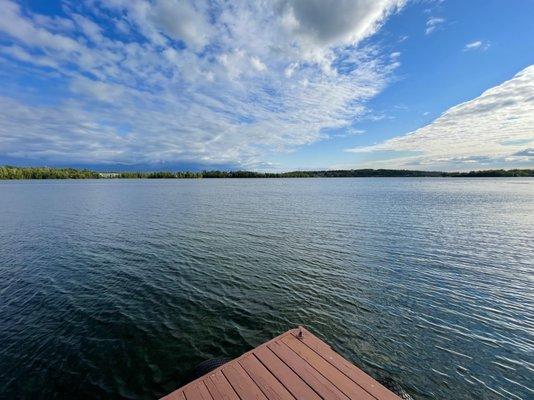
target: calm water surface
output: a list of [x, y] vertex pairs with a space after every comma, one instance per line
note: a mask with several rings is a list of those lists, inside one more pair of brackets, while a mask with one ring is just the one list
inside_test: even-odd
[[374, 377], [389, 376], [401, 382], [416, 398], [534, 399], [534, 179], [360, 179], [20, 181], [0, 184], [0, 398], [154, 398], [177, 388], [194, 364], [209, 357], [235, 356], [288, 329], [302, 323]]

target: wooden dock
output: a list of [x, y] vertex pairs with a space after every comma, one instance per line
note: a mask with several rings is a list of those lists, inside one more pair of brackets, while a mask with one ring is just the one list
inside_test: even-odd
[[400, 398], [334, 351], [325, 343], [304, 328], [298, 328], [289, 331], [261, 345], [164, 397], [162, 400], [228, 400], [269, 399], [344, 400], [351, 399], [374, 400], [400, 400]]

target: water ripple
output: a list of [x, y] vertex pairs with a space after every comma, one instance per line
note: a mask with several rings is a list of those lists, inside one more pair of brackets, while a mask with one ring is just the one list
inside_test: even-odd
[[5, 212], [0, 219], [0, 398], [154, 398], [178, 387], [194, 364], [206, 358], [237, 355], [295, 325], [304, 324], [375, 377], [387, 375], [401, 382], [416, 398], [500, 398], [527, 399], [533, 397], [534, 351], [534, 180], [495, 179], [363, 179], [235, 180], [158, 181], [0, 182], [0, 205]]

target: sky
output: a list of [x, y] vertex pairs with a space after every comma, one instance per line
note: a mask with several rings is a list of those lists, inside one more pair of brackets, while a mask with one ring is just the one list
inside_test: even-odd
[[282, 171], [306, 169], [391, 168], [458, 171], [498, 168], [534, 168], [534, 0], [473, 0], [123, 0], [0, 0], [0, 164], [92, 167], [99, 170], [166, 169], [242, 169], [264, 171]]

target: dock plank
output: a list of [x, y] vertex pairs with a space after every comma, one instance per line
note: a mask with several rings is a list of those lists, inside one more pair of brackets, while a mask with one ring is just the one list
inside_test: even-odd
[[376, 400], [376, 398], [368, 393], [361, 387], [343, 374], [335, 367], [329, 363], [311, 349], [301, 342], [296, 338], [292, 336], [287, 336], [280, 341], [286, 345], [327, 379], [341, 391], [351, 399], [357, 398], [363, 400]]
[[269, 400], [296, 400], [287, 389], [280, 383], [276, 377], [272, 375], [266, 367], [261, 364], [255, 356], [251, 354], [243, 358], [239, 362], [241, 365], [254, 381], [266, 396]]
[[393, 393], [370, 376], [345, 359], [337, 353], [327, 344], [305, 329], [301, 328], [302, 334], [300, 338], [298, 332], [292, 332], [291, 335], [299, 340], [317, 353], [344, 374], [376, 398], [382, 400], [399, 400], [398, 396]]
[[217, 372], [210, 374], [208, 378], [204, 381], [214, 400], [240, 400], [237, 394], [234, 390], [221, 371], [217, 371]]
[[276, 341], [268, 346], [280, 359], [294, 371], [325, 400], [346, 400], [349, 398], [345, 395], [312, 367], [307, 363], [303, 361], [300, 357], [284, 344], [279, 341]]
[[237, 363], [231, 363], [221, 370], [241, 399], [247, 399], [267, 400], [267, 398], [260, 389], [241, 366]]
[[188, 386], [184, 391], [185, 396], [187, 400], [213, 400], [204, 382], [200, 381], [195, 385]]
[[177, 390], [161, 398], [161, 400], [186, 400], [185, 395], [183, 391]]
[[265, 346], [258, 349], [254, 354], [265, 367], [284, 385], [287, 390], [291, 392], [294, 397], [298, 399], [321, 400], [321, 397], [300, 377], [271, 351], [267, 346]]

